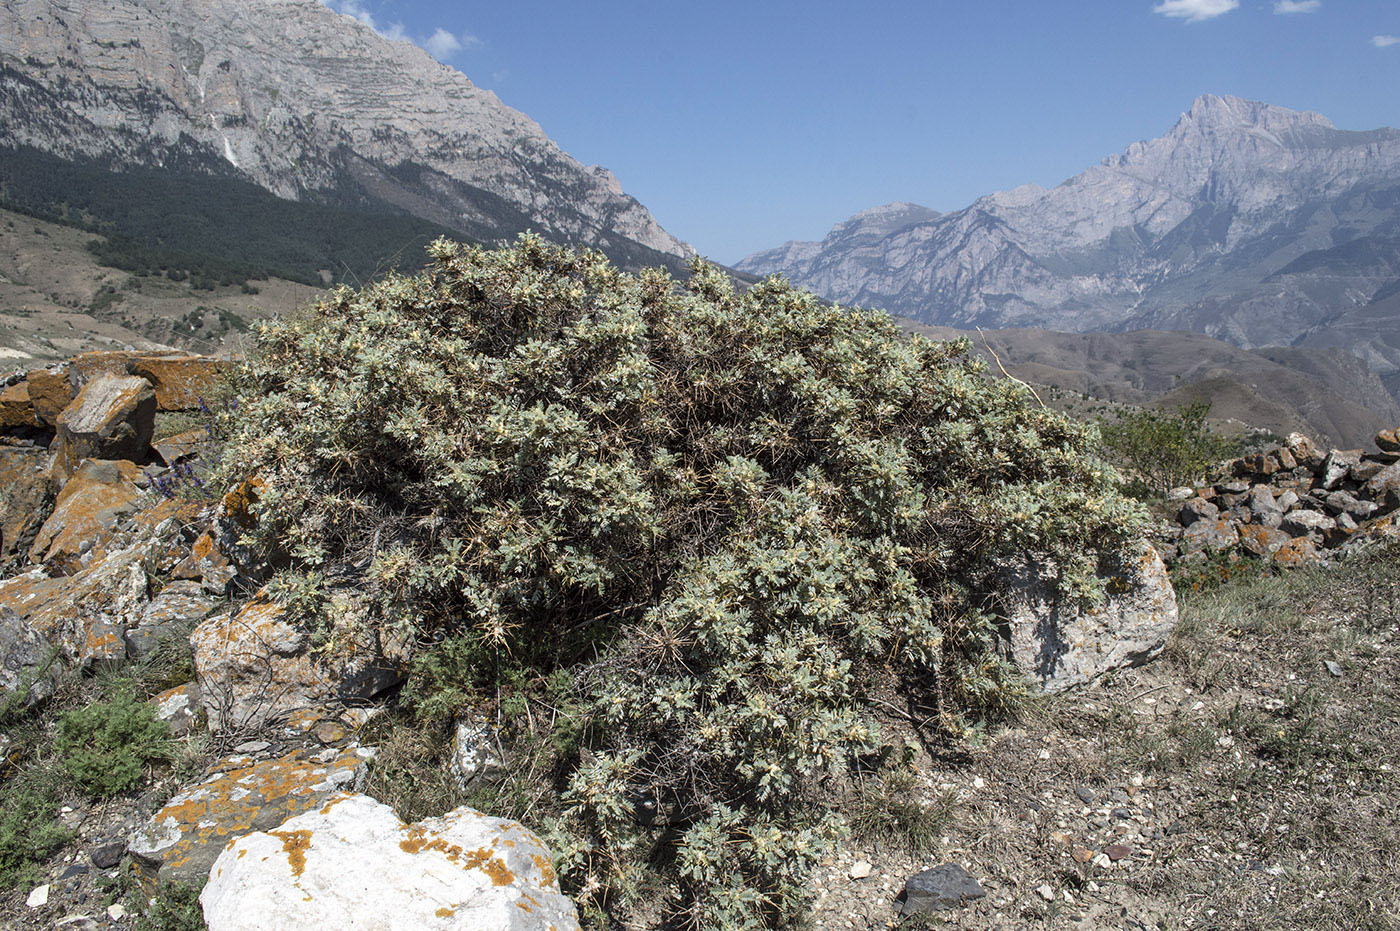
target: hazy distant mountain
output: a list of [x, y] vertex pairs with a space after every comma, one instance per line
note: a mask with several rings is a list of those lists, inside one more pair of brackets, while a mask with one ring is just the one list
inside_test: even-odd
[[1362, 307], [1400, 277], [1400, 131], [1341, 132], [1322, 116], [1229, 97], [1203, 96], [1162, 138], [1136, 144], [1052, 189], [1029, 185], [981, 198], [965, 209], [942, 215], [906, 204], [876, 209], [839, 225], [820, 243], [794, 243], [748, 257], [737, 267], [758, 274], [780, 273], [832, 300], [884, 309], [925, 322], [962, 326], [1035, 326], [1074, 331], [1150, 328], [1197, 330], [1245, 346], [1291, 344], [1345, 312]]
[[597, 246], [622, 259], [683, 258], [694, 251], [669, 234], [600, 166], [585, 167], [563, 152], [536, 123], [408, 42], [387, 40], [356, 20], [310, 0], [5, 0], [0, 5], [0, 146], [32, 148], [90, 166], [151, 168], [247, 180], [281, 197], [343, 207], [402, 211], [481, 240], [509, 236], [528, 226], [561, 241]]

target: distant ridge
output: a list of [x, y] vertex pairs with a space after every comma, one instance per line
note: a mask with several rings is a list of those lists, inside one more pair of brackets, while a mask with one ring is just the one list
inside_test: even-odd
[[[962, 210], [941, 214], [901, 203], [839, 223], [821, 243], [795, 242], [747, 257], [737, 267], [756, 274], [780, 273], [832, 300], [879, 308], [928, 323], [965, 327], [1037, 326], [1076, 332], [1144, 328], [1198, 331], [1247, 347], [1317, 339], [1316, 330], [1337, 314], [1363, 307], [1400, 279], [1400, 130], [1340, 131], [1325, 117], [1232, 97], [1201, 96], [1161, 138], [1137, 143], [1051, 189], [1030, 185], [985, 196]], [[909, 219], [882, 225], [884, 216]]]

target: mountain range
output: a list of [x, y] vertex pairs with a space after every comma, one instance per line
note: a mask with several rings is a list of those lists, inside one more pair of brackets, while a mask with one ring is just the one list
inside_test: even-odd
[[1400, 333], [1378, 339], [1363, 321], [1395, 318], [1366, 308], [1400, 289], [1400, 130], [1343, 131], [1322, 116], [1235, 98], [1208, 95], [1197, 99], [1164, 136], [1139, 143], [1051, 189], [1028, 185], [982, 197], [963, 209], [944, 214], [909, 202], [876, 207], [835, 226], [822, 242], [793, 242], [746, 257], [736, 267], [755, 274], [780, 273], [834, 301], [881, 308], [922, 322], [961, 327], [1042, 327], [1063, 331], [1190, 330], [1246, 347], [1277, 345], [1339, 346], [1357, 352], [1400, 389]]
[[603, 167], [582, 165], [558, 147], [536, 123], [409, 42], [386, 39], [351, 16], [336, 13], [315, 0], [105, 0], [6, 0], [0, 7], [0, 145], [12, 151], [44, 153], [87, 168], [124, 171], [139, 168], [197, 176], [210, 185], [245, 181], [284, 200], [386, 215], [408, 215], [470, 239], [490, 242], [530, 228], [558, 240], [601, 248], [623, 264], [676, 264], [694, 251], [669, 233]]
[[[626, 269], [659, 264], [682, 276], [694, 249], [663, 229], [606, 169], [572, 159], [533, 121], [409, 42], [390, 39], [314, 0], [0, 0], [0, 356], [23, 366], [95, 347], [180, 345], [206, 351], [235, 349], [253, 320], [290, 310], [333, 282], [359, 283], [396, 267], [412, 270], [437, 235], [491, 244], [530, 228], [557, 242], [599, 248]], [[975, 335], [978, 346], [1028, 381], [1111, 403], [1148, 404], [1205, 391], [1225, 418], [1281, 432], [1296, 428], [1352, 446], [1400, 415], [1392, 395], [1400, 389], [1400, 133], [1338, 131], [1323, 117], [1226, 97], [1206, 96], [1162, 138], [1139, 144], [1051, 190], [1026, 185], [947, 214], [907, 202], [874, 208], [837, 225], [821, 243], [792, 243], [745, 259], [735, 277], [781, 272], [831, 300], [886, 308], [933, 336], [1019, 326]]]

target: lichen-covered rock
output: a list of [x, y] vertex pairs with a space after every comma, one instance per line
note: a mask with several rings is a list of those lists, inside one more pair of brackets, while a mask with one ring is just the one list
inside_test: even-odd
[[1334, 450], [1330, 451], [1322, 465], [1318, 478], [1320, 486], [1324, 489], [1330, 490], [1335, 488], [1346, 478], [1351, 474], [1351, 470], [1361, 463], [1363, 451], [1358, 449], [1348, 450]]
[[51, 428], [56, 427], [58, 418], [63, 411], [73, 400], [75, 391], [68, 377], [66, 365], [54, 368], [34, 370], [27, 373], [26, 382], [28, 398], [36, 417], [43, 425]]
[[144, 378], [151, 383], [156, 393], [158, 409], [162, 411], [197, 410], [201, 401], [210, 396], [228, 363], [218, 359], [177, 350], [163, 351], [102, 350], [85, 353], [75, 357], [67, 365], [68, 377], [75, 386], [80, 387], [103, 375], [132, 375]]
[[1269, 557], [1292, 539], [1287, 533], [1262, 523], [1241, 525], [1238, 529], [1240, 545], [1245, 551], [1259, 558]]
[[1393, 453], [1400, 453], [1400, 428], [1386, 428], [1377, 432], [1375, 442], [1378, 448], [1384, 452]]
[[132, 462], [89, 459], [79, 465], [57, 496], [53, 512], [40, 528], [30, 551], [30, 561], [44, 563], [64, 573], [75, 571], [82, 555], [106, 542], [122, 519], [131, 515], [138, 509], [143, 493], [138, 484], [142, 477], [139, 469]]
[[1326, 561], [1314, 540], [1308, 537], [1299, 537], [1290, 540], [1278, 548], [1271, 556], [1274, 563], [1284, 568], [1299, 568], [1307, 566], [1324, 564]]
[[166, 723], [170, 729], [172, 736], [181, 737], [194, 730], [198, 722], [201, 709], [197, 683], [191, 682], [167, 689], [154, 697], [151, 702], [155, 707], [155, 718]]
[[289, 818], [318, 807], [333, 793], [358, 788], [373, 752], [366, 748], [347, 748], [338, 750], [298, 751], [276, 759], [257, 761], [247, 756], [225, 758], [215, 764], [209, 777], [176, 795], [131, 835], [128, 846], [143, 886], [149, 889], [172, 880], [199, 883], [229, 842], [251, 832], [273, 828]]
[[1199, 520], [1187, 527], [1182, 536], [1182, 549], [1188, 553], [1208, 553], [1230, 549], [1238, 543], [1238, 533], [1235, 524], [1227, 519], [1217, 518]]
[[1335, 520], [1318, 511], [1301, 509], [1295, 509], [1285, 516], [1280, 526], [1283, 531], [1295, 537], [1301, 537], [1313, 534], [1322, 534], [1333, 529], [1335, 525]]
[[1400, 462], [1387, 466], [1369, 479], [1364, 486], [1364, 493], [1381, 507], [1388, 509], [1400, 506]]
[[22, 430], [35, 428], [40, 426], [34, 407], [29, 395], [29, 386], [24, 380], [0, 390], [0, 430]]
[[465, 808], [411, 825], [402, 823], [389, 807], [363, 795], [340, 795], [268, 832], [251, 834], [234, 842], [215, 862], [200, 898], [209, 931], [288, 931], [305, 928], [409, 928], [432, 931], [578, 931], [575, 906], [560, 892], [550, 853], [539, 838], [519, 824]]
[[60, 666], [58, 650], [34, 628], [8, 607], [0, 606], [0, 705], [12, 704], [26, 708], [52, 694], [53, 683]]
[[403, 674], [401, 664], [383, 654], [373, 633], [344, 620], [352, 609], [346, 604], [330, 623], [344, 635], [333, 639], [342, 646], [339, 652], [312, 652], [310, 636], [289, 618], [282, 607], [262, 592], [240, 610], [216, 615], [197, 626], [190, 637], [195, 667], [211, 729], [216, 731], [240, 727], [259, 727], [282, 719], [293, 712], [332, 703], [367, 699], [400, 682]]
[[1002, 599], [1009, 653], [1029, 680], [1044, 691], [1053, 692], [1092, 681], [1109, 670], [1142, 663], [1159, 654], [1178, 618], [1175, 594], [1162, 559], [1153, 547], [1146, 545], [1106, 567], [1108, 600], [1096, 610], [1084, 611], [1056, 596], [1056, 567], [1046, 561], [1020, 560], [1003, 573]]
[[53, 497], [48, 475], [48, 452], [42, 448], [21, 446], [0, 446], [0, 558], [7, 558], [27, 551], [32, 544], [35, 535], [48, 516]]
[[1197, 496], [1189, 499], [1182, 504], [1177, 513], [1177, 520], [1183, 526], [1188, 526], [1200, 520], [1212, 520], [1218, 518], [1220, 512], [1218, 506], [1202, 497]]
[[57, 456], [54, 468], [60, 481], [72, 474], [82, 460], [86, 458], [139, 461], [145, 458], [153, 432], [156, 409], [155, 392], [144, 378], [103, 374], [90, 381], [57, 419]]
[[72, 664], [101, 655], [116, 659], [115, 645], [122, 645], [121, 632], [136, 623], [147, 602], [146, 591], [148, 582], [142, 565], [148, 549], [140, 543], [135, 543], [91, 562], [72, 575], [52, 577], [41, 567], [0, 582], [0, 604], [10, 608], [63, 651], [64, 658]]
[[196, 583], [185, 581], [173, 581], [166, 585], [150, 602], [143, 611], [137, 626], [126, 631], [125, 638], [127, 653], [130, 658], [139, 660], [151, 654], [162, 640], [169, 638], [186, 638], [197, 623], [209, 615], [215, 608], [216, 600]]
[[1375, 502], [1367, 500], [1360, 500], [1355, 495], [1343, 490], [1337, 490], [1328, 495], [1325, 501], [1325, 505], [1327, 512], [1335, 517], [1345, 514], [1355, 519], [1364, 520], [1374, 515], [1379, 508]]

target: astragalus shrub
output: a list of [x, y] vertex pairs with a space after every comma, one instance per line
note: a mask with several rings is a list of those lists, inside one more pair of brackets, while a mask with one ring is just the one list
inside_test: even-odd
[[586, 699], [578, 747], [565, 762], [552, 835], [566, 876], [582, 905], [634, 923], [629, 891], [644, 865], [669, 879], [668, 917], [709, 929], [779, 925], [801, 911], [803, 877], [842, 827], [839, 814], [822, 805], [853, 760], [880, 747], [876, 709], [890, 709], [934, 728], [1007, 702], [1019, 684], [999, 658], [990, 604], [998, 559], [1028, 548], [1056, 558], [1066, 592], [1092, 600], [1097, 559], [1135, 534], [1139, 513], [1095, 456], [1092, 430], [1032, 404], [1016, 385], [984, 379], [964, 344], [905, 339], [887, 315], [829, 306], [777, 279], [738, 293], [721, 271], [699, 262], [684, 286], [657, 270], [624, 275], [598, 253], [566, 251], [525, 236], [512, 248], [490, 251], [438, 241], [425, 274], [331, 293], [306, 314], [262, 329], [228, 457], [234, 471], [264, 478], [256, 541], [285, 561], [279, 590], [314, 616], [319, 591], [350, 578], [372, 598], [377, 619], [419, 642], [419, 678], [409, 686], [422, 705], [499, 699], [502, 664], [573, 673]]

